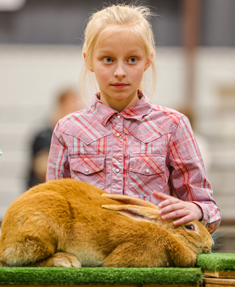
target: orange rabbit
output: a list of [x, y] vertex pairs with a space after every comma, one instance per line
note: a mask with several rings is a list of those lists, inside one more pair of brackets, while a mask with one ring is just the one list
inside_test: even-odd
[[162, 221], [157, 213], [158, 207], [142, 200], [125, 196], [109, 194], [102, 190], [89, 184], [71, 179], [54, 180], [35, 186], [23, 194], [12, 203], [6, 213], [2, 225], [0, 244], [0, 266], [52, 266], [75, 267], [88, 266], [93, 267], [97, 266], [118, 267], [159, 267], [172, 266], [187, 267], [195, 265], [197, 253], [209, 253], [214, 242], [207, 230], [200, 222], [195, 221], [179, 226], [173, 226], [172, 220]]

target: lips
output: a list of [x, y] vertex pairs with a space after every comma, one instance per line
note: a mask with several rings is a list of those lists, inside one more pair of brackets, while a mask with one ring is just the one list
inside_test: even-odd
[[111, 85], [116, 88], [117, 88], [121, 89], [119, 88], [124, 88], [130, 85], [123, 83], [115, 83]]

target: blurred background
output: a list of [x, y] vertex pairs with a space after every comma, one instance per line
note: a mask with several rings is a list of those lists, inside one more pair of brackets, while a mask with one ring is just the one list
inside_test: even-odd
[[[213, 187], [215, 198], [222, 212], [222, 225], [216, 233], [216, 250], [220, 252], [235, 252], [235, 32], [235, 0], [142, 0], [136, 3], [146, 5], [158, 16], [151, 18], [156, 44], [156, 54], [158, 79], [156, 91], [151, 101], [176, 109], [186, 114], [190, 119], [204, 158], [209, 179]], [[0, 148], [3, 153], [0, 159], [0, 221], [2, 220], [9, 204], [28, 188], [29, 174], [32, 164], [32, 146], [36, 135], [50, 124], [52, 128], [58, 98], [63, 91], [72, 90], [78, 98], [78, 107], [83, 108], [84, 104], [77, 93], [79, 74], [83, 63], [81, 49], [84, 29], [90, 14], [102, 8], [104, 1], [94, 0], [0, 0]], [[116, 0], [107, 3], [116, 3]]]

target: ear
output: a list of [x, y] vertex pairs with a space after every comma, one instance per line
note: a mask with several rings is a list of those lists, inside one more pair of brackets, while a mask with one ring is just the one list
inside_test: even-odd
[[150, 207], [151, 208], [158, 209], [158, 207], [151, 203], [140, 199], [138, 198], [133, 197], [124, 195], [114, 194], [105, 193], [101, 196], [115, 200], [121, 201], [122, 203], [135, 205], [140, 206]]
[[135, 220], [140, 221], [155, 222], [158, 218], [159, 220], [159, 216], [157, 212], [157, 209], [153, 209], [148, 207], [139, 206], [131, 205], [102, 205], [102, 209], [103, 208], [111, 210], [118, 212], [118, 213]]
[[90, 62], [88, 62], [88, 60], [85, 52], [84, 51], [83, 56], [85, 63], [86, 66], [89, 71], [94, 72], [93, 68]]
[[148, 58], [145, 64], [145, 66], [144, 71], [145, 71], [149, 68], [152, 63], [152, 61]]
[[151, 66], [153, 58], [154, 52], [151, 52], [150, 58], [147, 58], [145, 65], [144, 71], [145, 71]]

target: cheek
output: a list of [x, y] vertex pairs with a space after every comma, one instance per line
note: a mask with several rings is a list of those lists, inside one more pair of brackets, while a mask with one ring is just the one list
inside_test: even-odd
[[102, 68], [99, 69], [95, 71], [96, 79], [102, 81], [102, 80], [106, 80], [110, 78], [110, 74], [111, 75], [109, 70]]
[[143, 67], [136, 69], [135, 69], [132, 74], [132, 76], [135, 80], [136, 78], [136, 81], [141, 81], [143, 77], [144, 71], [142, 68]]

